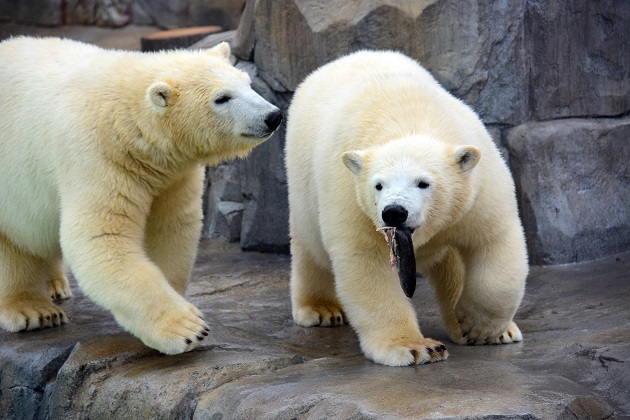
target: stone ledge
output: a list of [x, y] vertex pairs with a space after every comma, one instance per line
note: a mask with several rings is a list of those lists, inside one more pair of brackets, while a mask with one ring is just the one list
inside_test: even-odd
[[292, 324], [288, 287], [289, 256], [241, 252], [236, 244], [203, 240], [188, 295], [204, 313], [213, 331], [206, 344], [193, 352], [175, 356], [160, 355], [117, 327], [110, 314], [94, 305], [72, 282], [76, 297], [62, 304], [72, 323], [53, 329], [13, 334], [0, 331], [0, 412], [10, 419], [53, 418], [188, 418], [203, 419], [232, 418], [255, 419], [288, 418], [497, 418], [570, 418], [577, 414], [597, 419], [612, 414], [630, 415], [630, 277], [630, 254], [574, 266], [532, 268], [525, 299], [516, 317], [525, 337], [524, 343], [502, 346], [461, 347], [448, 342], [427, 282], [421, 280], [414, 300], [424, 334], [445, 341], [452, 355], [446, 362], [398, 369], [376, 365], [362, 357], [355, 334], [350, 327], [305, 329]]

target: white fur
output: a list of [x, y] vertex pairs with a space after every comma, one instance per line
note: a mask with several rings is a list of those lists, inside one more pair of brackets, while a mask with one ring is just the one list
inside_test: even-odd
[[[292, 264], [291, 287], [294, 320], [301, 325], [339, 325], [347, 318], [357, 332], [365, 355], [378, 363], [394, 366], [442, 360], [449, 354], [428, 351], [441, 344], [422, 336], [411, 301], [404, 296], [396, 274], [389, 267], [388, 245], [376, 228], [383, 226], [382, 211], [388, 204], [400, 204], [409, 211], [407, 226], [414, 229], [413, 238], [418, 268], [434, 285], [448, 333], [455, 342], [480, 344], [521, 341], [520, 331], [511, 321], [523, 295], [528, 266], [523, 233], [518, 216], [512, 178], [482, 123], [471, 109], [445, 91], [429, 73], [409, 58], [395, 52], [361, 52], [344, 57], [317, 70], [298, 87], [289, 111], [286, 152], [289, 193]], [[420, 181], [429, 185], [419, 188]]]
[[[52, 303], [51, 297], [64, 298], [71, 295], [61, 262], [62, 253], [86, 294], [112, 312], [118, 322], [148, 345], [169, 354], [192, 350], [207, 331], [201, 313], [183, 297], [196, 252], [201, 226], [201, 198], [205, 165], [244, 155], [271, 135], [264, 119], [278, 110], [251, 90], [249, 77], [229, 64], [229, 46], [222, 44], [208, 51], [181, 51], [144, 54], [120, 51], [108, 51], [82, 43], [57, 39], [16, 38], [0, 43], [0, 90], [3, 94], [3, 110], [0, 114], [0, 327], [12, 331], [57, 325], [68, 320], [61, 308]], [[216, 104], [217, 96], [231, 94], [231, 100]]]

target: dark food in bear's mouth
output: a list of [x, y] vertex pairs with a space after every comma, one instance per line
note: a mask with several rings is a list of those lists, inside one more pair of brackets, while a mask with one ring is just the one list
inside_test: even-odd
[[378, 230], [383, 232], [387, 242], [390, 247], [390, 264], [398, 273], [401, 286], [406, 296], [410, 298], [413, 296], [416, 286], [416, 263], [413, 245], [411, 235], [411, 230], [404, 228], [385, 227]]

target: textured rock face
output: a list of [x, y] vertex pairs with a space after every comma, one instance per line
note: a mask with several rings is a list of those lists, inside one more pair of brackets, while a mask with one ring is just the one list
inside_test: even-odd
[[119, 27], [130, 23], [132, 19], [131, 8], [131, 0], [68, 0], [66, 3], [66, 16], [68, 24], [75, 24], [107, 26]]
[[152, 24], [166, 28], [176, 28], [190, 26], [213, 25], [221, 26], [227, 30], [236, 28], [239, 23], [245, 0], [126, 0], [132, 2], [133, 19], [135, 24]]
[[235, 29], [239, 23], [245, 0], [64, 0], [29, 0], [27, 1], [0, 1], [0, 21], [13, 21], [19, 23], [50, 26], [65, 25], [90, 25], [120, 27], [131, 23], [141, 25], [153, 25], [165, 28], [176, 28], [188, 26], [218, 25], [226, 29]]
[[48, 26], [56, 26], [62, 24], [62, 0], [32, 0], [28, 1], [0, 1], [0, 22], [5, 21], [15, 21], [21, 23]]
[[[276, 90], [294, 91], [299, 83], [311, 72], [320, 66], [340, 56], [362, 48], [400, 50], [421, 62], [450, 90], [470, 104], [482, 103], [478, 110], [487, 122], [508, 122], [522, 120], [528, 113], [524, 57], [518, 53], [522, 48], [522, 19], [525, 3], [521, 1], [480, 2], [469, 1], [465, 8], [458, 0], [441, 0], [409, 2], [374, 0], [355, 2], [328, 2], [304, 0], [259, 0], [254, 13], [254, 30], [256, 42], [254, 58], [263, 78]], [[248, 57], [248, 48], [244, 48], [243, 59]], [[237, 55], [241, 51], [237, 45]]]
[[594, 2], [586, 0], [565, 3], [554, 1], [528, 1], [526, 20], [527, 51], [532, 61], [531, 83], [533, 94], [533, 110], [537, 119], [547, 119], [564, 117], [616, 116], [630, 111], [630, 53], [627, 48], [630, 43], [630, 3], [611, 0]]
[[569, 119], [538, 123], [534, 122], [521, 125], [509, 131], [508, 142], [513, 172], [522, 206], [523, 221], [528, 239], [530, 257], [533, 261], [552, 264], [572, 262], [621, 252], [627, 249], [630, 236], [630, 149], [627, 144], [630, 137], [630, 118], [616, 120], [607, 119], [593, 120], [583, 120]]
[[[388, 0], [365, 0], [353, 2], [313, 0], [252, 0], [247, 3], [240, 25], [232, 41], [233, 52], [239, 59], [254, 63], [257, 83], [268, 100], [275, 101], [286, 111], [292, 93], [304, 77], [320, 66], [344, 54], [363, 48], [397, 49], [417, 59], [449, 90], [474, 108], [488, 126], [508, 162], [513, 151], [519, 151], [521, 161], [528, 162], [528, 169], [513, 165], [518, 191], [526, 191], [525, 185], [538, 185], [541, 190], [552, 190], [557, 181], [557, 171], [568, 176], [570, 169], [557, 166], [558, 162], [568, 162], [566, 156], [553, 161], [536, 158], [534, 150], [513, 140], [509, 149], [504, 144], [508, 136], [525, 130], [534, 122], [569, 117], [621, 118], [630, 111], [630, 54], [626, 53], [630, 38], [630, 7], [627, 2], [610, 0], [598, 2], [580, 0], [567, 4], [550, 1], [521, 0], [481, 1], [431, 0], [411, 2]], [[630, 216], [622, 210], [614, 214], [615, 228], [593, 223], [587, 236], [578, 217], [564, 217], [563, 235], [545, 234], [550, 230], [532, 227], [552, 224], [546, 213], [553, 204], [550, 195], [542, 194], [535, 203], [525, 202], [526, 196], [519, 195], [533, 264], [593, 259], [608, 253], [630, 249], [630, 242], [620, 234], [630, 229]], [[255, 249], [278, 249], [278, 245], [287, 240], [286, 230], [278, 229], [277, 220], [286, 217], [285, 179], [274, 168], [281, 168], [283, 137], [281, 132], [261, 148], [253, 150], [251, 160], [265, 167], [255, 169], [256, 176], [241, 178], [241, 189], [249, 194], [244, 209], [242, 244], [256, 243]], [[602, 201], [607, 195], [567, 194], [567, 206], [576, 209], [586, 206], [584, 212], [610, 214], [615, 210]], [[602, 169], [615, 164], [594, 151], [580, 157], [584, 166], [598, 168], [599, 180], [606, 185], [619, 185], [619, 177]], [[611, 137], [610, 148], [625, 156], [630, 145], [620, 134]], [[571, 150], [571, 140], [566, 136], [563, 147], [558, 146], [557, 153], [564, 154]], [[271, 221], [275, 224], [270, 230], [255, 223]], [[529, 124], [520, 130], [516, 129], [520, 124]], [[568, 243], [580, 249], [569, 250]], [[616, 228], [619, 234], [609, 235]], [[627, 195], [620, 198], [630, 201]]]
[[162, 356], [122, 330], [110, 315], [85, 297], [71, 278], [75, 298], [61, 303], [71, 322], [59, 328], [21, 333], [0, 332], [0, 412], [3, 419], [275, 419], [434, 419], [527, 419], [624, 418], [630, 414], [630, 293], [630, 253], [593, 263], [568, 266], [532, 268], [524, 301], [515, 318], [524, 334], [524, 343], [501, 346], [458, 346], [449, 342], [427, 281], [420, 279], [413, 301], [423, 333], [444, 342], [450, 353], [448, 361], [399, 369], [377, 365], [362, 356], [356, 335], [350, 327], [302, 328], [292, 322], [289, 293], [289, 256], [241, 251], [236, 244], [203, 240], [187, 296], [204, 313], [212, 332], [194, 352], [172, 356]]

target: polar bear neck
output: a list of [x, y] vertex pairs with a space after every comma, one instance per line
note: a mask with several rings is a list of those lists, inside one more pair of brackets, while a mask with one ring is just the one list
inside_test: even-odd
[[[92, 89], [89, 96], [96, 96], [99, 100], [89, 100], [84, 103], [80, 113], [85, 124], [93, 125], [96, 142], [109, 143], [115, 140], [116, 144], [112, 149], [111, 144], [99, 144], [102, 151], [114, 164], [125, 168], [156, 188], [169, 184], [188, 167], [197, 163], [194, 157], [185, 155], [173, 147], [173, 142], [169, 135], [155, 125], [155, 114], [148, 105], [146, 99], [146, 90], [162, 70], [165, 60], [164, 55], [123, 52], [112, 52], [111, 56], [106, 56], [101, 64], [101, 83]], [[136, 54], [135, 60], [127, 60], [129, 54]], [[113, 132], [115, 138], [111, 138]]]

